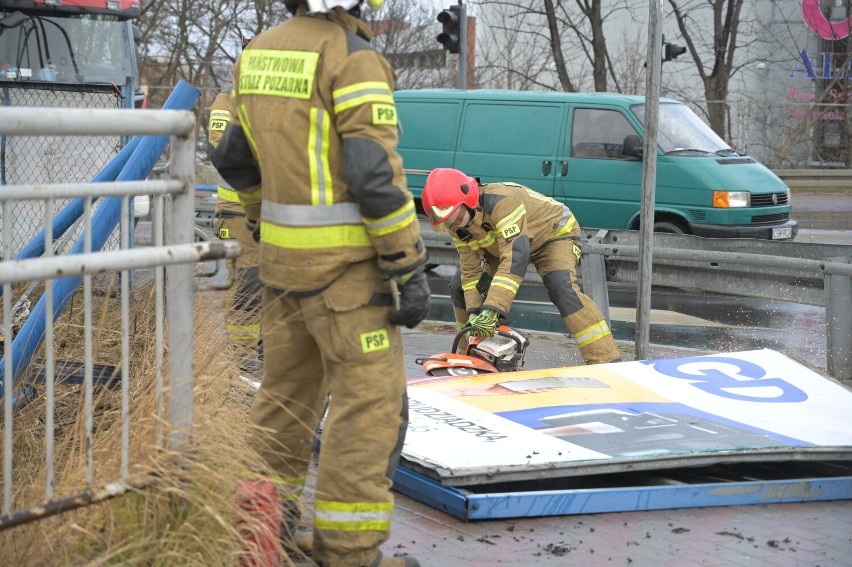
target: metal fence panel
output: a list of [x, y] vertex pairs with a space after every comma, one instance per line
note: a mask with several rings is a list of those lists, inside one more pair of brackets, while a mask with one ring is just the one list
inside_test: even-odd
[[[10, 187], [9, 194], [0, 193], [4, 219], [0, 278], [3, 288], [3, 360], [2, 366], [3, 422], [3, 501], [0, 530], [122, 494], [132, 487], [145, 487], [153, 477], [131, 477], [130, 446], [131, 382], [156, 380], [158, 420], [168, 426], [168, 448], [179, 452], [188, 450], [192, 424], [193, 290], [193, 263], [239, 255], [239, 246], [229, 242], [194, 243], [194, 120], [189, 112], [143, 111], [72, 110], [60, 116], [43, 110], [0, 108], [0, 135], [28, 136], [48, 132], [59, 135], [89, 135], [97, 130], [130, 135], [140, 133], [172, 134], [172, 181], [154, 181], [146, 191], [156, 194], [154, 208], [153, 247], [136, 249], [130, 248], [128, 193], [142, 188], [137, 184], [108, 183], [41, 186], [27, 194], [24, 188]], [[44, 317], [44, 363], [29, 367], [42, 375], [45, 389], [44, 450], [40, 466], [45, 475], [42, 501], [15, 503], [16, 466], [27, 460], [13, 454], [17, 412], [30, 400], [29, 384], [15, 380], [24, 370], [14, 363], [24, 331], [15, 338], [15, 304], [20, 298], [20, 285], [32, 281], [43, 287], [42, 297], [29, 319]], [[78, 372], [83, 389], [82, 420], [85, 435], [86, 461], [85, 484], [77, 494], [54, 494], [54, 477], [57, 379], [66, 379], [69, 373]], [[153, 376], [130, 375], [130, 271], [141, 266], [155, 269], [156, 368]], [[113, 381], [119, 384], [121, 445], [119, 478], [96, 485], [93, 454], [93, 391], [96, 383]], [[95, 329], [92, 274], [117, 271], [120, 279], [120, 344], [110, 369], [94, 363], [92, 334]], [[77, 365], [57, 362], [57, 345], [54, 339], [55, 315], [63, 306], [68, 287], [83, 279], [83, 361]], [[10, 209], [22, 198], [36, 205], [46, 237], [45, 257], [25, 260], [9, 260], [16, 219]], [[55, 254], [51, 224], [56, 199], [86, 193], [80, 231], [85, 235], [83, 247], [72, 254]], [[111, 207], [119, 217], [120, 246], [118, 250], [95, 250], [92, 243], [103, 243], [94, 232], [99, 229], [99, 218], [107, 218]], [[154, 154], [160, 155], [168, 139], [154, 139]], [[90, 197], [100, 196], [105, 203], [95, 212]], [[166, 437], [160, 432], [150, 445], [164, 446]], [[166, 361], [164, 334], [169, 333], [168, 356]], [[163, 403], [168, 389], [168, 407]]]

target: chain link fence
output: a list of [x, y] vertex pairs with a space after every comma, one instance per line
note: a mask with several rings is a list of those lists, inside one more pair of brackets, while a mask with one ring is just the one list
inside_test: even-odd
[[[0, 186], [8, 185], [88, 182], [117, 154], [126, 141], [117, 136], [98, 137], [88, 136], [46, 136], [36, 137], [2, 136], [0, 140]], [[122, 108], [127, 106], [120, 88], [109, 85], [70, 85], [0, 81], [0, 106], [71, 108]], [[13, 257], [44, 228], [43, 204], [36, 202], [15, 203], [12, 213], [14, 224], [11, 246]], [[55, 245], [58, 253], [66, 253], [82, 230], [78, 226]], [[109, 239], [107, 249], [117, 248], [117, 233]], [[54, 211], [59, 211], [69, 200], [55, 200]], [[0, 219], [0, 248], [2, 248], [2, 229], [5, 219]]]

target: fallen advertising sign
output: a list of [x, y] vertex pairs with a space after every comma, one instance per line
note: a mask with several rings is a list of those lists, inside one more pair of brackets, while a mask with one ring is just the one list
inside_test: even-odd
[[472, 376], [446, 376], [409, 379], [410, 422], [403, 454], [404, 467], [439, 482], [443, 486], [462, 486], [558, 478], [571, 476], [748, 462], [783, 462], [789, 460], [852, 460], [852, 392], [839, 383], [778, 352], [766, 349], [743, 352]]
[[642, 510], [852, 499], [852, 392], [839, 383], [772, 349], [668, 359], [469, 376], [446, 376], [409, 379], [410, 418], [403, 459], [393, 482], [395, 490], [464, 521]]

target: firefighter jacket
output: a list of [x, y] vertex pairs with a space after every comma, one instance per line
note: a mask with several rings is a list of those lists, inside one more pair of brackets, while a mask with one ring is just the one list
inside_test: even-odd
[[[454, 227], [449, 230], [451, 238], [460, 255], [461, 277], [467, 312], [475, 312], [482, 308], [489, 308], [506, 316], [527, 270], [531, 256], [554, 238], [579, 238], [580, 230], [573, 215], [568, 207], [521, 185], [513, 183], [489, 183], [481, 186], [478, 206], [469, 225], [463, 228]], [[493, 278], [484, 301], [476, 286], [486, 266]]]
[[[217, 147], [226, 128], [231, 123], [230, 106], [230, 88], [225, 91], [219, 93], [210, 107], [210, 117], [208, 125], [208, 140], [213, 149]], [[226, 215], [230, 216], [243, 215], [244, 211], [240, 203], [238, 193], [220, 176], [217, 183], [217, 200], [215, 208], [216, 216]]]
[[414, 202], [408, 189], [397, 150], [397, 115], [392, 92], [394, 76], [389, 64], [368, 42], [373, 36], [364, 23], [344, 12], [307, 15], [302, 8], [293, 18], [257, 36], [243, 52], [235, 67], [231, 114], [233, 120], [214, 156], [214, 164], [233, 187], [250, 198], [255, 198], [262, 177], [260, 225], [260, 277], [264, 284], [290, 292], [311, 293], [324, 289], [354, 263], [375, 259], [384, 273], [401, 281], [426, 263], [426, 251], [420, 236]]

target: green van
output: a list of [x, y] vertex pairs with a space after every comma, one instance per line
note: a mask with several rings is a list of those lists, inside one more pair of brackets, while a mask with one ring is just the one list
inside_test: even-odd
[[[569, 205], [583, 228], [638, 229], [641, 204], [644, 97], [607, 93], [521, 92], [514, 91], [429, 89], [395, 92], [395, 97], [402, 135], [399, 145], [410, 189], [418, 200], [427, 176], [435, 167], [454, 167], [485, 182], [512, 180]], [[659, 112], [655, 231], [721, 238], [727, 237], [787, 240], [795, 237], [799, 224], [791, 218], [790, 192], [785, 183], [759, 162], [732, 149], [684, 104], [671, 99], [661, 99]]]

